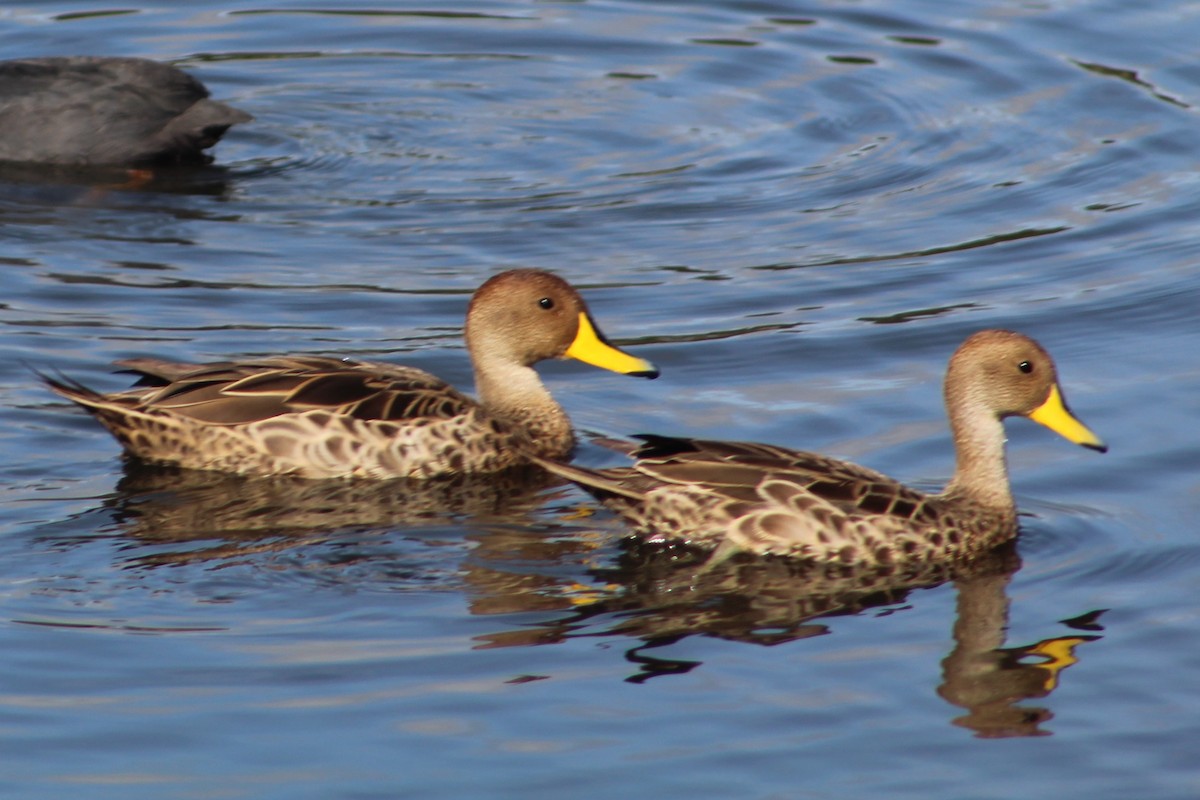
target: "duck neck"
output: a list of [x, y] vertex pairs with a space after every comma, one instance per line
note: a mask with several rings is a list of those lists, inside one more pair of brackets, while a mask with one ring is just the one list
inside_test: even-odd
[[968, 500], [1009, 517], [1015, 517], [1015, 508], [1008, 477], [1005, 449], [1005, 434], [1002, 422], [980, 402], [949, 404], [950, 419], [956, 452], [956, 467], [954, 476], [943, 492], [943, 496]]
[[574, 445], [574, 436], [570, 421], [562, 407], [555, 401], [533, 368], [516, 364], [507, 364], [499, 368], [476, 365], [475, 372], [475, 385], [480, 404], [490, 416], [505, 421], [526, 434], [536, 454], [548, 457], [564, 457]]

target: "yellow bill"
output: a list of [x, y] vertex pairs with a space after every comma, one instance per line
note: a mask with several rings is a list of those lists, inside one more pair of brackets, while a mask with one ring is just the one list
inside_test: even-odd
[[1071, 442], [1102, 452], [1107, 452], [1107, 447], [1102, 440], [1074, 416], [1067, 407], [1056, 383], [1052, 388], [1047, 398], [1041, 405], [1028, 415], [1029, 418], [1056, 432]]
[[612, 346], [594, 326], [588, 314], [580, 312], [578, 330], [575, 339], [563, 355], [601, 368], [638, 377], [657, 378], [660, 372], [653, 363], [630, 355]]

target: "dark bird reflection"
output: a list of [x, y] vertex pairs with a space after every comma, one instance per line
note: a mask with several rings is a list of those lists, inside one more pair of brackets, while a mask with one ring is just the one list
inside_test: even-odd
[[[157, 167], [153, 170], [118, 167], [95, 166], [83, 167], [0, 161], [0, 187], [4, 193], [6, 205], [30, 205], [76, 207], [137, 206], [137, 194], [157, 195], [168, 194], [177, 195], [222, 196], [228, 194], [236, 181], [244, 177], [224, 167], [214, 165]], [[145, 207], [150, 211], [155, 207], [148, 202]]]
[[[942, 682], [937, 690], [942, 699], [967, 711], [953, 723], [988, 738], [1047, 735], [1042, 725], [1054, 716], [1046, 707], [1023, 703], [1049, 696], [1059, 684], [1062, 670], [1078, 661], [1078, 645], [1100, 638], [1090, 634], [1074, 633], [1024, 646], [1004, 647], [1009, 611], [1008, 584], [1021, 563], [1012, 542], [968, 563], [934, 566], [915, 571], [881, 569], [853, 571], [744, 554], [713, 564], [702, 553], [676, 548], [651, 547], [632, 540], [615, 566], [592, 570], [597, 585], [609, 587], [594, 600], [549, 624], [489, 636], [483, 646], [546, 644], [570, 638], [622, 635], [638, 640], [624, 655], [638, 670], [625, 680], [635, 683], [690, 672], [702, 663], [670, 658], [661, 650], [689, 636], [700, 635], [767, 646], [830, 633], [829, 618], [876, 609], [897, 609], [913, 591], [952, 581], [957, 591], [957, 612], [953, 628], [954, 648], [942, 662]], [[1091, 612], [1086, 625], [1065, 622], [1073, 627], [1100, 631], [1095, 619], [1101, 612]], [[598, 619], [606, 625], [603, 631], [594, 630]]]

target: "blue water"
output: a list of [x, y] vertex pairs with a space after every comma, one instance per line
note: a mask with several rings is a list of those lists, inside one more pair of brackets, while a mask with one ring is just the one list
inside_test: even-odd
[[[661, 797], [666, 798], [1194, 798], [1200, 793], [1193, 743], [1200, 732], [1200, 549], [1197, 545], [1200, 249], [1198, 6], [1177, 3], [585, 2], [237, 6], [203, 1], [102, 9], [84, 2], [13, 2], [0, 11], [0, 58], [77, 52], [145, 56], [177, 62], [255, 118], [217, 146], [218, 169], [136, 191], [16, 177], [0, 184], [0, 438], [0, 789], [6, 797], [223, 798]], [[443, 492], [254, 481], [126, 465], [105, 431], [38, 385], [31, 366], [115, 390], [110, 361], [144, 354], [195, 361], [296, 351], [357, 355], [407, 362], [471, 387], [460, 329], [468, 295], [487, 275], [519, 264], [552, 269], [581, 287], [607, 335], [661, 366], [660, 381], [633, 381], [566, 362], [540, 370], [586, 439], [577, 458], [592, 465], [620, 460], [586, 437], [652, 432], [770, 441], [851, 458], [930, 489], [953, 470], [939, 387], [947, 357], [972, 330], [1007, 326], [1035, 336], [1055, 355], [1071, 407], [1112, 446], [1097, 456], [1019, 419], [1009, 424], [1011, 469], [1023, 520], [1017, 548], [975, 573], [902, 585], [850, 586], [768, 562], [706, 572], [626, 546], [622, 523], [568, 486], [474, 486]]]

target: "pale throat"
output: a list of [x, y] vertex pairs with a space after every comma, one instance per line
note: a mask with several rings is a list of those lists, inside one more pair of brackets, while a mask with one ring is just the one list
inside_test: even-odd
[[968, 406], [951, 421], [956, 443], [956, 468], [954, 476], [942, 494], [968, 498], [982, 505], [1011, 513], [1015, 508], [1008, 477], [1006, 458], [1006, 434], [1003, 424], [992, 411], [981, 407], [972, 408]]
[[562, 442], [573, 442], [573, 431], [568, 417], [546, 388], [537, 372], [533, 368], [510, 363], [500, 367], [478, 367], [475, 372], [476, 390], [480, 404], [491, 416], [511, 422], [536, 437], [547, 437], [560, 446]]

